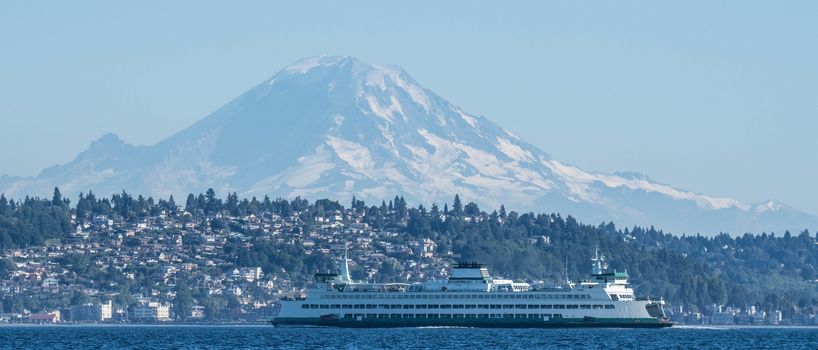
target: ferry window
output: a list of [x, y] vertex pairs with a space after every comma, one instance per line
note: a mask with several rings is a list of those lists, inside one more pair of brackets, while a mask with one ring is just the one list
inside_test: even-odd
[[343, 306], [344, 309], [349, 309], [353, 308], [353, 306], [349, 304], [346, 304], [344, 305]]
[[416, 313], [415, 318], [425, 318], [428, 316], [425, 314], [417, 314]]
[[325, 304], [321, 304], [320, 307], [322, 309], [328, 309], [329, 307], [329, 305]]
[[412, 314], [403, 314], [403, 318], [414, 318]]
[[456, 309], [463, 309], [464, 307], [464, 305], [453, 305], [453, 308]]
[[341, 305], [339, 304], [333, 304], [332, 306], [331, 304], [331, 309], [340, 309], [341, 307]]
[[593, 307], [592, 305], [593, 309], [601, 309], [604, 307], [601, 305], [593, 305]]
[[391, 305], [390, 308], [393, 309], [399, 309], [403, 306], [398, 304], [396, 305]]
[[498, 297], [495, 295], [491, 295], [490, 297], [491, 299], [495, 299]]
[[573, 299], [574, 296], [569, 294], [570, 295], [566, 295], [567, 299]]
[[440, 305], [440, 308], [443, 309], [451, 309], [452, 307], [453, 306], [448, 304], [447, 304]]
[[514, 306], [516, 307], [514, 308], [521, 309], [526, 309], [526, 305], [519, 304]]
[[465, 308], [468, 309], [475, 309], [476, 307], [476, 305], [474, 305], [468, 304], [470, 305], [465, 305]]
[[514, 318], [514, 314], [504, 314], [503, 317], [506, 318]]
[[486, 304], [480, 304], [482, 305], [477, 305], [479, 309], [489, 309], [490, 306]]
[[552, 307], [552, 305], [541, 305], [541, 309], [551, 309]]
[[366, 314], [365, 317], [368, 318], [376, 318], [377, 316], [377, 314]]
[[608, 304], [610, 305], [605, 305], [605, 309], [613, 309], [616, 307], [613, 305]]
[[387, 314], [378, 314], [378, 318], [387, 318], [390, 316]]
[[418, 309], [425, 309], [426, 307], [426, 305], [424, 304], [419, 304], [415, 306]]
[[584, 304], [586, 305], [580, 305], [580, 308], [583, 309], [591, 309], [591, 305]]
[[318, 307], [318, 305], [316, 304], [310, 304], [310, 309], [317, 309]]
[[432, 309], [439, 309], [439, 305], [431, 304], [427, 306], [429, 307], [427, 308]]
[[514, 305], [510, 305], [510, 304], [508, 305], [503, 305], [503, 309], [510, 309], [514, 308]]
[[485, 314], [478, 314], [477, 317], [480, 318], [488, 318], [489, 315]]
[[391, 313], [390, 318], [399, 318], [402, 316], [399, 314], [392, 314]]
[[303, 309], [308, 309], [309, 307], [309, 305], [307, 304], [302, 304], [301, 307]]
[[564, 309], [566, 308], [565, 305], [553, 305], [554, 309]]
[[366, 307], [368, 309], [373, 309], [377, 308], [377, 305], [375, 304], [367, 304]]
[[454, 313], [453, 318], [464, 318], [464, 314], [455, 314]]
[[527, 308], [532, 309], [539, 309], [540, 306], [536, 304], [532, 304], [527, 306], [529, 307]]
[[407, 304], [403, 305], [403, 308], [406, 309], [414, 309], [415, 307], [415, 305], [410, 304]]
[[579, 307], [579, 305], [570, 305], [570, 308], [573, 309], [578, 309]]
[[365, 308], [365, 304], [355, 304], [354, 308], [357, 309], [363, 309]]
[[542, 296], [543, 295], [537, 294], [535, 296], [536, 299], [540, 299]]

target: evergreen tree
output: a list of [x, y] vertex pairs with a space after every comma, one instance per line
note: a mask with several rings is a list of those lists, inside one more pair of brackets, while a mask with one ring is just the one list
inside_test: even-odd
[[192, 193], [190, 193], [187, 198], [186, 202], [185, 211], [192, 213], [197, 209], [198, 205], [198, 203], [195, 197]]
[[63, 200], [62, 196], [58, 187], [55, 187], [53, 193], [52, 202], [51, 200], [52, 205], [61, 207], [63, 204]]
[[185, 279], [180, 279], [176, 285], [176, 294], [173, 300], [173, 308], [177, 319], [183, 321], [190, 317], [194, 300], [193, 299], [190, 289]]
[[175, 215], [177, 211], [178, 208], [173, 196], [174, 195], [170, 195], [167, 206], [166, 210], [172, 215]]
[[214, 214], [222, 210], [221, 202], [216, 196], [215, 191], [211, 188], [209, 188], [206, 193], [205, 198], [205, 214]]
[[239, 207], [239, 199], [237, 193], [233, 192], [234, 193], [228, 193], [227, 201], [226, 201], [225, 205], [225, 209], [229, 211], [232, 216], [240, 216], [241, 214]]
[[432, 205], [429, 213], [432, 218], [432, 219], [436, 220], [438, 219], [440, 215], [440, 211], [439, 208], [436, 203], [433, 203]]
[[463, 212], [463, 206], [460, 198], [458, 194], [456, 194], [454, 198], [454, 201], [452, 209], [452, 215], [458, 217], [462, 216]]

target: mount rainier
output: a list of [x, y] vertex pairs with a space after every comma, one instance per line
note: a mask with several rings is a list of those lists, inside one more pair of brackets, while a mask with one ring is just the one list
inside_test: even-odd
[[303, 59], [287, 67], [188, 128], [152, 146], [131, 146], [112, 134], [104, 135], [69, 163], [48, 168], [34, 178], [0, 177], [0, 191], [11, 197], [48, 194], [58, 185], [64, 194], [74, 196], [83, 191], [107, 194], [123, 191], [164, 197], [171, 195], [181, 198], [190, 192], [199, 193], [211, 187], [222, 195], [233, 191], [249, 196], [331, 198], [346, 201], [354, 195], [372, 205], [400, 194], [411, 202], [427, 204], [450, 202], [455, 193], [490, 210], [504, 203], [509, 209], [570, 214], [586, 222], [613, 221], [620, 225], [653, 225], [675, 233], [762, 232], [818, 228], [818, 218], [774, 201], [752, 204], [681, 190], [634, 173], [608, 174], [586, 171], [555, 159], [483, 117], [472, 115], [424, 88], [399, 67], [368, 64], [351, 57], [323, 56]]

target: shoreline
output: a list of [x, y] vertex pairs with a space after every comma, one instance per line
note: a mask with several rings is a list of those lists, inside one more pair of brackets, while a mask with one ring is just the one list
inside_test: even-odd
[[[214, 327], [268, 327], [272, 329], [307, 328], [346, 329], [346, 328], [327, 327], [317, 326], [299, 326], [275, 327], [266, 322], [247, 322], [245, 323], [49, 323], [45, 324], [25, 323], [0, 323], [0, 328], [36, 328], [40, 327], [47, 328], [96, 327], [102, 328], [113, 327]], [[754, 329], [818, 329], [818, 325], [675, 325], [666, 329], [713, 330]], [[480, 327], [399, 327], [390, 329], [409, 329], [413, 328], [417, 329], [432, 328], [462, 328], [467, 329]], [[519, 328], [522, 329], [541, 329], [539, 328]], [[379, 329], [387, 329], [387, 327], [380, 328], [375, 327]], [[613, 327], [609, 329], [621, 329]]]

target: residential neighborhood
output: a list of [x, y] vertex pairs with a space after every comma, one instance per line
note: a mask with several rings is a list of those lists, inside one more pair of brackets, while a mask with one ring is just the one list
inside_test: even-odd
[[[4, 250], [0, 258], [12, 263], [9, 279], [0, 281], [0, 297], [5, 305], [0, 322], [54, 323], [59, 322], [162, 322], [175, 321], [198, 322], [263, 322], [272, 316], [276, 299], [300, 293], [306, 287], [312, 275], [283, 270], [266, 270], [259, 266], [239, 266], [235, 255], [229, 253], [231, 247], [247, 248], [255, 242], [263, 241], [279, 249], [296, 249], [330, 265], [345, 250], [349, 251], [357, 276], [364, 279], [376, 278], [382, 265], [397, 266], [397, 277], [407, 281], [446, 277], [448, 252], [439, 253], [434, 241], [427, 238], [395, 244], [396, 232], [373, 229], [352, 210], [337, 210], [304, 221], [299, 210], [285, 217], [270, 213], [235, 216], [220, 212], [210, 216], [181, 210], [176, 216], [165, 212], [134, 222], [100, 214], [87, 221], [71, 216], [75, 230], [65, 242], [53, 241], [42, 246]], [[180, 277], [191, 287], [204, 291], [205, 298], [196, 298], [180, 313], [177, 296]], [[74, 268], [84, 256], [101, 275], [80, 273]], [[225, 300], [235, 304], [230, 317], [224, 317], [228, 308], [218, 303], [206, 305], [202, 299]], [[105, 285], [93, 280], [95, 276], [103, 277]]]
[[[172, 197], [164, 201], [121, 193], [105, 199], [82, 193], [75, 208], [56, 189], [52, 200], [32, 198], [17, 202], [0, 197], [0, 210], [17, 233], [0, 239], [0, 323], [265, 323], [276, 313], [279, 299], [304, 295], [314, 273], [337, 271], [341, 255], [349, 254], [352, 279], [364, 281], [410, 283], [447, 278], [451, 264], [476, 258], [491, 265], [492, 273], [538, 285], [564, 283], [566, 279], [586, 279], [590, 269], [588, 258], [593, 242], [614, 256], [614, 262], [630, 271], [639, 291], [666, 299], [666, 313], [676, 324], [765, 325], [816, 325], [817, 304], [806, 289], [775, 290], [776, 285], [735, 284], [731, 287], [721, 278], [744, 275], [751, 269], [766, 268], [787, 283], [814, 288], [818, 281], [809, 261], [817, 246], [815, 238], [806, 230], [798, 235], [747, 235], [735, 239], [724, 236], [708, 239], [688, 237], [681, 240], [652, 228], [617, 229], [613, 224], [583, 225], [568, 215], [506, 212], [503, 206], [489, 213], [481, 210], [473, 203], [463, 204], [456, 194], [452, 205], [410, 208], [401, 196], [369, 207], [354, 198], [348, 208], [333, 200], [241, 199], [233, 192], [223, 201], [211, 190], [197, 196], [189, 195], [184, 206], [176, 205]], [[783, 255], [779, 264], [764, 264], [763, 249], [781, 252], [781, 247], [798, 251], [800, 255]]]

